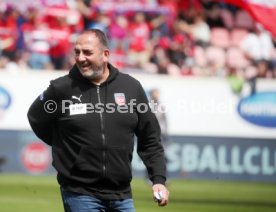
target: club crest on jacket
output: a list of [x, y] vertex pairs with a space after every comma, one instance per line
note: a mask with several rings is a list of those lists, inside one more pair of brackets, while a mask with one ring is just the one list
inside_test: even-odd
[[125, 105], [126, 104], [126, 100], [125, 95], [124, 93], [114, 93], [114, 98], [117, 105]]

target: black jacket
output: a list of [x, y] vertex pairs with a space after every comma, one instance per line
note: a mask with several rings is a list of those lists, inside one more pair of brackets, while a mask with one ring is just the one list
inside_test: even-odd
[[[134, 144], [134, 133], [137, 137], [137, 151], [147, 168], [150, 178], [154, 184], [159, 183], [164, 184], [166, 179], [165, 174], [165, 165], [164, 152], [160, 140], [160, 127], [154, 114], [149, 109], [145, 113], [148, 101], [140, 82], [126, 74], [121, 73], [109, 63], [110, 73], [108, 79], [99, 86], [93, 84], [82, 76], [75, 65], [69, 74], [52, 81], [47, 89], [32, 104], [28, 112], [28, 118], [31, 126], [36, 135], [43, 141], [52, 146], [53, 164], [58, 173], [58, 180], [61, 185], [70, 190], [81, 193], [88, 194], [107, 199], [122, 199], [131, 197], [130, 182], [132, 178], [131, 169], [131, 163]], [[128, 105], [132, 99], [133, 106]], [[117, 110], [118, 104], [122, 106]]]

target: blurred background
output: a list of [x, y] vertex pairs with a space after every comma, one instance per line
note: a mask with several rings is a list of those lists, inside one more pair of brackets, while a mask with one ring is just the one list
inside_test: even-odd
[[103, 30], [108, 35], [111, 52], [111, 62], [122, 72], [130, 74], [140, 80], [145, 89], [149, 99], [156, 103], [154, 110], [161, 126], [163, 142], [167, 159], [168, 185], [171, 192], [171, 203], [167, 208], [161, 209], [153, 205], [143, 163], [135, 153], [133, 160], [134, 194], [138, 211], [276, 211], [276, 37], [276, 1], [232, 0], [104, 0], [19, 0], [0, 0], [0, 199], [1, 211], [62, 211], [58, 188], [55, 179], [55, 171], [51, 165], [51, 149], [37, 138], [31, 130], [26, 117], [28, 108], [35, 98], [47, 88], [49, 81], [67, 73], [74, 63], [73, 45], [79, 33], [85, 29], [96, 28]]

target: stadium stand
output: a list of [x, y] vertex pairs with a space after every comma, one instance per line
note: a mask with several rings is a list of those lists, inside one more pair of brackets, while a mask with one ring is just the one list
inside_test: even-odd
[[[123, 0], [118, 1], [110, 0], [105, 1], [101, 0], [67, 0], [67, 5], [46, 5], [41, 11], [39, 7], [25, 5], [25, 8], [19, 7], [11, 1], [3, 0], [0, 6], [0, 51], [0, 70], [15, 72], [26, 70], [68, 70], [74, 62], [72, 51], [72, 46], [78, 33], [84, 29], [93, 28], [99, 28], [105, 31], [109, 36], [112, 53], [111, 61], [123, 71], [133, 70], [148, 73], [159, 73], [183, 76], [189, 75], [222, 76], [214, 71], [210, 72], [200, 71], [213, 69], [213, 61], [227, 72], [232, 66], [243, 67], [247, 65], [243, 53], [240, 49], [241, 42], [249, 32], [254, 33], [254, 22], [248, 13], [236, 7], [228, 5], [222, 1], [204, 1], [195, 0], [183, 1], [177, 0], [169, 1], [159, 0], [147, 1], [139, 0], [135, 1]], [[162, 62], [162, 70], [160, 70], [160, 63], [155, 56], [157, 48], [162, 48], [167, 56], [165, 57], [167, 62]], [[271, 57], [270, 73], [275, 72], [276, 56]], [[220, 62], [210, 59], [218, 55]], [[233, 65], [232, 58], [236, 58]], [[268, 74], [268, 78], [275, 75]]]

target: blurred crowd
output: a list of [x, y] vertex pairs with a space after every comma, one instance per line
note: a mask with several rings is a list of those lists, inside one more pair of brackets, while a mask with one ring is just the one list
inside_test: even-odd
[[163, 74], [179, 76], [208, 76], [229, 77], [232, 81], [234, 86], [244, 79], [251, 79], [256, 77], [271, 78], [276, 78], [276, 59], [275, 40], [258, 22], [257, 25], [246, 12], [236, 7], [216, 1], [202, 0], [172, 0], [168, 1], [164, 0], [68, 0], [66, 7], [51, 7], [45, 8], [27, 7], [24, 11], [13, 5], [1, 2], [0, 9], [0, 70], [15, 72], [26, 70], [68, 70], [74, 63], [73, 45], [77, 34], [85, 29], [94, 28], [102, 29], [109, 37], [111, 53], [111, 61], [123, 71], [128, 70], [157, 74]]

